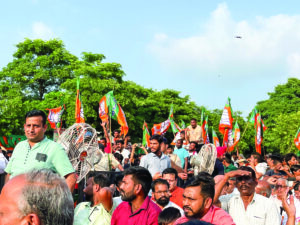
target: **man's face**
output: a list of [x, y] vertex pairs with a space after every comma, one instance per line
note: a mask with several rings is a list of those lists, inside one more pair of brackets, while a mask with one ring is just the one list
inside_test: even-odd
[[251, 162], [249, 163], [256, 163], [256, 160], [252, 154], [249, 161]]
[[24, 127], [25, 134], [29, 142], [36, 143], [41, 141], [44, 137], [44, 133], [46, 132], [47, 126], [48, 125], [43, 126], [42, 119], [43, 121], [42, 116], [36, 116], [32, 117], [28, 117], [25, 122]]
[[173, 192], [177, 185], [177, 179], [175, 179], [175, 174], [163, 174], [162, 178], [168, 182], [169, 184], [169, 188], [170, 192]]
[[298, 164], [296, 163], [298, 163], [296, 158], [293, 156], [288, 162], [289, 166], [296, 165]]
[[274, 165], [274, 170], [281, 170], [282, 168], [282, 163], [278, 162], [276, 162], [278, 163]]
[[189, 150], [192, 151], [196, 150], [196, 146], [195, 143], [190, 143]]
[[181, 139], [176, 142], [176, 146], [179, 150], [180, 149], [182, 148], [182, 144], [183, 144]]
[[22, 224], [26, 224], [28, 223], [24, 223], [24, 218], [21, 214], [21, 212], [18, 206], [21, 199], [22, 193], [22, 188], [26, 184], [24, 176], [21, 175], [16, 177], [9, 181], [8, 182], [3, 188], [0, 197], [0, 223], [1, 225]]
[[124, 201], [130, 202], [134, 200], [136, 197], [135, 191], [136, 185], [133, 180], [132, 177], [132, 175], [125, 175], [120, 186], [120, 189], [121, 199]]
[[257, 184], [257, 181], [255, 180], [250, 176], [239, 176], [237, 177], [236, 178], [236, 186], [238, 189], [242, 197], [243, 196], [250, 196], [255, 192], [255, 188]]
[[119, 138], [119, 132], [114, 132], [114, 136], [115, 138]]
[[185, 139], [185, 134], [184, 133], [180, 133], [180, 139], [183, 139], [181, 140]]
[[172, 148], [168, 148], [166, 151], [166, 152], [168, 155], [173, 153], [173, 152]]
[[282, 195], [282, 194], [286, 193], [286, 192], [288, 188], [287, 183], [286, 185], [286, 180], [280, 179], [278, 180], [277, 181], [275, 187], [275, 191], [277, 195]]
[[183, 207], [184, 213], [187, 218], [192, 219], [190, 218], [198, 219], [202, 218], [207, 212], [211, 205], [211, 201], [213, 201], [209, 198], [204, 198], [201, 194], [201, 189], [200, 185], [195, 187], [189, 187], [185, 188], [183, 195]]
[[150, 144], [151, 152], [154, 153], [158, 152], [160, 149], [160, 145], [158, 141], [154, 139], [152, 140], [150, 140]]
[[106, 141], [104, 140], [100, 140], [100, 142], [105, 148], [106, 146]]
[[87, 182], [86, 186], [83, 191], [85, 194], [86, 200], [88, 201], [92, 201], [93, 197], [93, 186], [94, 182], [93, 181], [93, 177], [90, 177]]
[[170, 199], [170, 195], [169, 190], [167, 185], [163, 184], [156, 184], [155, 189], [154, 195], [153, 195], [156, 202], [156, 203], [162, 207], [164, 207], [169, 203]]
[[123, 147], [122, 143], [117, 143], [116, 146], [116, 150], [120, 150], [119, 151], [123, 149]]
[[197, 126], [197, 122], [195, 120], [191, 120], [191, 124], [192, 128], [195, 128]]

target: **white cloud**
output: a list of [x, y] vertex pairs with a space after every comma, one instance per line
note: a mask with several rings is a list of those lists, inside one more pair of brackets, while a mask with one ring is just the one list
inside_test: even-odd
[[47, 40], [56, 37], [52, 29], [42, 22], [34, 22], [32, 26], [32, 35], [31, 33], [32, 38], [37, 39], [42, 39]]
[[[155, 34], [153, 41], [149, 44], [148, 48], [152, 54], [156, 57], [165, 69], [172, 71], [177, 71], [194, 70], [199, 74], [218, 73], [221, 71], [232, 77], [240, 77], [242, 72], [250, 69], [256, 71], [251, 76], [255, 74], [260, 75], [259, 71], [263, 71], [266, 76], [274, 76], [274, 67], [283, 72], [288, 76], [300, 75], [300, 15], [291, 16], [281, 14], [268, 17], [257, 17], [252, 21], [234, 21], [226, 4], [219, 4], [216, 10], [211, 13], [210, 17], [206, 22], [203, 30], [199, 31], [200, 33], [193, 36], [182, 38], [173, 38], [163, 33]], [[241, 36], [241, 39], [234, 36]], [[277, 74], [278, 77], [284, 74]]]

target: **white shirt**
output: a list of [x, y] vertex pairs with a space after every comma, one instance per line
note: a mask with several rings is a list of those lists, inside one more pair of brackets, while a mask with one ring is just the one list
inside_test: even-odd
[[278, 211], [276, 206], [273, 201], [261, 195], [254, 193], [254, 196], [250, 204], [248, 205], [246, 211], [244, 205], [244, 204], [240, 196], [233, 196], [230, 200], [227, 206], [227, 209], [230, 215], [233, 219], [236, 225], [280, 225], [281, 218]]
[[5, 157], [1, 151], [0, 156], [0, 174], [3, 174], [4, 173], [4, 169], [5, 169], [8, 163], [8, 161]]

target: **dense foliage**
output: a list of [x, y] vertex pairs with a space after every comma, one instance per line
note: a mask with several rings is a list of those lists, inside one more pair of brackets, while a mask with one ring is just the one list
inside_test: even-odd
[[[56, 39], [47, 41], [27, 39], [23, 42], [18, 44], [13, 61], [0, 71], [0, 135], [7, 135], [13, 134], [18, 135], [23, 134], [24, 115], [27, 111], [35, 108], [43, 110], [47, 113], [45, 109], [58, 107], [63, 100], [66, 108], [63, 118], [65, 127], [72, 125], [75, 121], [76, 78], [80, 76], [80, 88], [86, 122], [101, 131], [98, 109], [100, 99], [109, 91], [114, 90], [114, 94], [125, 112], [129, 128], [129, 132], [134, 141], [141, 141], [142, 135], [142, 126], [145, 119], [151, 129], [153, 124], [165, 121], [169, 114], [170, 104], [174, 103], [174, 117], [176, 122], [183, 120], [187, 125], [192, 117], [199, 119], [203, 108], [207, 116], [211, 141], [211, 127], [217, 132], [221, 143], [222, 138], [218, 130], [222, 109], [208, 110], [191, 102], [189, 96], [182, 97], [178, 91], [166, 89], [161, 91], [145, 88], [131, 81], [124, 80], [125, 74], [120, 64], [105, 62], [105, 55], [83, 52], [80, 59], [67, 51], [62, 41]], [[270, 99], [258, 103], [258, 107], [269, 129], [265, 133], [264, 148], [268, 151], [287, 152], [295, 134], [300, 116], [299, 111], [300, 80], [290, 78], [287, 84], [277, 86], [274, 93], [270, 93]], [[243, 135], [239, 145], [240, 151], [246, 153], [254, 152], [254, 128], [243, 119], [240, 112], [235, 112], [234, 117], [238, 122]], [[120, 126], [113, 120], [111, 129], [116, 129]], [[170, 130], [166, 135], [170, 140], [174, 137]], [[49, 136], [52, 131], [48, 127]], [[294, 145], [291, 150], [295, 151]]]

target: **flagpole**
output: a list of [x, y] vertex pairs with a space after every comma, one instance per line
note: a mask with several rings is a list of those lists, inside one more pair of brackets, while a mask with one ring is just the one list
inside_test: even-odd
[[[110, 154], [112, 154], [112, 146], [111, 131], [111, 116], [109, 116], [110, 122], [109, 121], [110, 133]], [[109, 167], [109, 171], [111, 171], [111, 167], [110, 156], [108, 153], [108, 159]]]
[[247, 122], [245, 129], [243, 132], [243, 133], [240, 139], [242, 139], [247, 129], [249, 122]]

